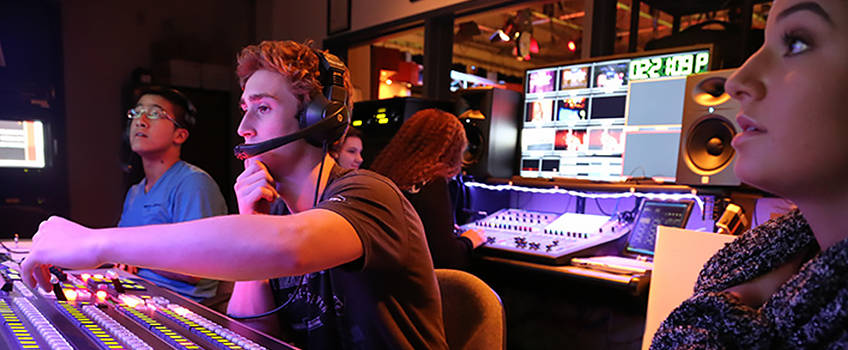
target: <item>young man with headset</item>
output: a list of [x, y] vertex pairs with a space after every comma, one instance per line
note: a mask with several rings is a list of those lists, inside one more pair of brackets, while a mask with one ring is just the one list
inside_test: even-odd
[[390, 180], [369, 171], [341, 169], [326, 153], [328, 145], [342, 136], [349, 120], [350, 76], [339, 59], [294, 42], [264, 42], [241, 50], [237, 72], [243, 87], [241, 103], [245, 114], [237, 132], [248, 142], [235, 148], [247, 166], [235, 185], [241, 215], [210, 218], [184, 223], [135, 228], [93, 230], [55, 216], [41, 224], [30, 254], [22, 265], [24, 280], [50, 289], [48, 268], [53, 265], [73, 269], [90, 268], [106, 262], [124, 263], [237, 282], [229, 308], [231, 315], [252, 318], [259, 316], [262, 330], [281, 330], [287, 340], [305, 348], [408, 349], [446, 349], [439, 292], [422, 226], [412, 207]]
[[[227, 214], [227, 206], [219, 188], [213, 179], [203, 170], [182, 160], [180, 155], [183, 143], [187, 140], [196, 121], [197, 111], [189, 99], [182, 93], [175, 89], [149, 85], [139, 90], [137, 103], [126, 113], [129, 119], [128, 138], [130, 149], [141, 158], [145, 177], [127, 191], [118, 227], [125, 227], [182, 222], [207, 217]], [[196, 301], [200, 301], [215, 296], [218, 285], [218, 281], [164, 271], [156, 271], [142, 268], [134, 272], [162, 287], [167, 288]]]

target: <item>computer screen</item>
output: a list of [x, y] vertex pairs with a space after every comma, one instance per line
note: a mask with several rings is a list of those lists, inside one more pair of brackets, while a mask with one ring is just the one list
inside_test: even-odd
[[[631, 132], [650, 132], [657, 131], [668, 134], [650, 141], [649, 145], [660, 145], [663, 150], [677, 150], [677, 140], [672, 146], [664, 143], [672, 139], [670, 133], [678, 136], [683, 110], [675, 112], [676, 105], [682, 106], [685, 86], [671, 85], [671, 89], [680, 89], [680, 101], [672, 103], [670, 108], [659, 108], [671, 112], [671, 117], [665, 112], [655, 118], [666, 118], [662, 121], [627, 117], [629, 87], [644, 80], [668, 77], [680, 77], [709, 70], [710, 48], [695, 49], [687, 48], [677, 52], [645, 53], [632, 57], [608, 59], [596, 59], [586, 62], [526, 70], [524, 115], [521, 130], [520, 177], [570, 178], [603, 181], [622, 181], [631, 176], [652, 176], [654, 169], [642, 170], [654, 164], [641, 158], [649, 154], [637, 146], [632, 147], [639, 152], [629, 159], [626, 155], [631, 144], [628, 139]], [[664, 163], [657, 166], [656, 176], [669, 177], [669, 167]], [[676, 162], [676, 153], [672, 159], [669, 154], [661, 154], [663, 159], [669, 158]], [[629, 160], [632, 167], [625, 170], [625, 159]], [[644, 101], [644, 106], [657, 103]], [[655, 98], [665, 96], [652, 93]], [[632, 126], [628, 119], [634, 120]]]
[[0, 167], [11, 168], [44, 168], [46, 165], [46, 157], [45, 153], [46, 145], [45, 128], [43, 122], [36, 120], [0, 120]]
[[692, 201], [666, 201], [646, 200], [642, 205], [639, 213], [634, 221], [625, 249], [625, 253], [641, 255], [648, 255], [653, 256], [655, 246], [657, 230], [658, 225], [681, 228], [685, 227], [688, 221], [694, 202]]
[[628, 151], [623, 155], [622, 177], [648, 177], [665, 182], [675, 182], [686, 81], [686, 77], [672, 77], [668, 78], [649, 79], [631, 82], [626, 110], [626, 128], [624, 148]]

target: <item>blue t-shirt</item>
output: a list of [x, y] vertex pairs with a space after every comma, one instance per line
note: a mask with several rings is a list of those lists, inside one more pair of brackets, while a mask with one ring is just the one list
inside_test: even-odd
[[[227, 214], [227, 207], [220, 190], [212, 178], [200, 168], [183, 161], [178, 161], [163, 174], [152, 187], [149, 192], [145, 193], [146, 178], [129, 189], [124, 202], [122, 214], [118, 226], [124, 227], [183, 222], [207, 217]], [[138, 275], [145, 278], [158, 285], [172, 290], [197, 301], [214, 296], [217, 288], [217, 281], [204, 279], [195, 285], [167, 278], [147, 269], [139, 269]]]

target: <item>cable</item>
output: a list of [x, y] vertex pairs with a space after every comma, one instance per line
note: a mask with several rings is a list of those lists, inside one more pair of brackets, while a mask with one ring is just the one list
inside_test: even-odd
[[[260, 318], [279, 312], [293, 301], [295, 296], [299, 293], [305, 279], [306, 274], [300, 276], [298, 283], [294, 290], [288, 296], [285, 302], [271, 310], [258, 314], [246, 316], [236, 316], [228, 314], [228, 316], [234, 319], [241, 320]], [[317, 206], [319, 197], [319, 190], [324, 166], [328, 151], [328, 145], [327, 141], [324, 141], [323, 146], [323, 150], [318, 175], [315, 186], [315, 193], [313, 201], [313, 208]]]
[[599, 211], [605, 216], [610, 216], [612, 215], [604, 211], [599, 202], [599, 200], [600, 199], [596, 198], [594, 200]]
[[324, 164], [328, 151], [328, 144], [326, 140], [323, 143], [323, 151], [320, 164], [318, 176], [316, 182], [314, 199], [313, 204], [313, 209], [318, 203], [318, 198], [320, 185]]
[[8, 247], [1, 241], [0, 242], [0, 247], [1, 245], [7, 252], [17, 254], [27, 254], [29, 253], [28, 249], [27, 251], [19, 250], [14, 250]]
[[277, 307], [273, 309], [259, 314], [246, 316], [236, 316], [228, 314], [229, 317], [234, 319], [241, 320], [252, 319], [264, 317], [275, 313], [280, 311], [288, 305], [293, 301], [295, 296], [299, 293], [300, 289], [303, 284], [306, 275], [301, 275], [299, 279], [298, 283], [294, 291], [288, 295], [287, 299], [284, 303]]

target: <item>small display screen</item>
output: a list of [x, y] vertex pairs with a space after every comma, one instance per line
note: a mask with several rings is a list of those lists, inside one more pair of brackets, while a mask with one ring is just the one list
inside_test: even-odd
[[533, 123], [542, 123], [551, 122], [553, 119], [553, 108], [554, 100], [537, 100], [539, 101], [534, 101], [527, 104], [525, 121]]
[[0, 120], [0, 167], [31, 168], [44, 168], [46, 164], [45, 155], [45, 137], [44, 126], [42, 122], [33, 120], [27, 121], [5, 120]]
[[600, 88], [606, 90], [618, 90], [626, 87], [628, 79], [627, 80], [628, 62], [622, 62], [620, 63], [615, 63], [604, 65], [596, 65], [594, 68], [594, 87]]
[[555, 70], [543, 70], [528, 73], [527, 93], [532, 94], [538, 93], [551, 92], [555, 90]]
[[571, 124], [588, 119], [588, 99], [586, 98], [574, 97], [576, 98], [567, 98], [557, 101], [558, 110], [557, 113], [557, 120]]
[[656, 241], [657, 227], [661, 225], [671, 227], [682, 228], [686, 226], [693, 205], [692, 201], [671, 202], [647, 200], [643, 205], [637, 217], [634, 222], [625, 252], [643, 255], [653, 255]]
[[564, 68], [561, 71], [560, 86], [560, 90], [581, 89], [589, 87], [589, 66], [582, 67]]
[[586, 148], [584, 142], [586, 139], [587, 130], [583, 129], [566, 129], [562, 130], [557, 130], [556, 133], [555, 146], [554, 150], [569, 151], [578, 151]]
[[592, 110], [591, 114], [593, 119], [604, 118], [624, 118], [624, 113], [626, 106], [626, 95], [621, 95], [615, 96], [594, 98], [592, 101]]

